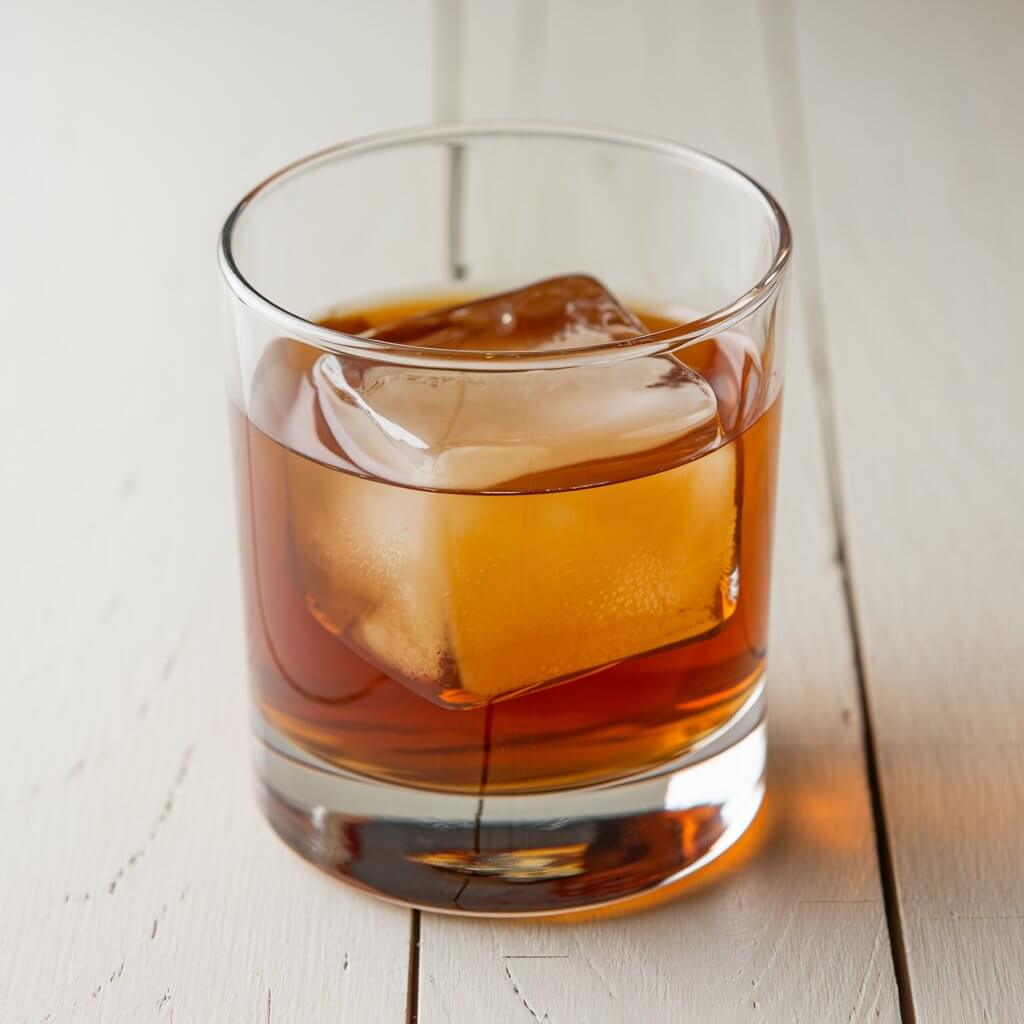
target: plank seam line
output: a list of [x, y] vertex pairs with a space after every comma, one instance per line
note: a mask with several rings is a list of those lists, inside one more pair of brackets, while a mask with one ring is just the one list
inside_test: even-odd
[[[463, 85], [463, 35], [465, 27], [465, 13], [462, 0], [433, 0], [431, 16], [433, 40], [433, 64], [431, 71], [433, 94], [433, 117], [435, 121], [456, 121], [461, 119], [461, 93]], [[448, 260], [452, 278], [457, 280], [464, 276], [459, 259], [461, 244], [461, 223], [455, 223], [462, 185], [460, 154], [454, 150], [450, 153], [448, 206], [449, 237], [448, 242]], [[419, 1024], [420, 959], [421, 947], [421, 911], [412, 907], [410, 911], [410, 927], [406, 1019], [407, 1024]]]
[[[856, 607], [847, 544], [833, 380], [826, 342], [826, 320], [822, 304], [822, 283], [811, 182], [812, 168], [804, 111], [804, 88], [799, 63], [799, 44], [793, 0], [775, 4], [759, 0], [760, 21], [768, 71], [770, 104], [774, 114], [776, 139], [781, 153], [782, 173], [792, 195], [801, 195], [806, 237], [801, 240], [808, 254], [802, 265], [800, 299], [805, 319], [818, 419], [822, 435], [830, 508], [836, 535], [836, 560], [840, 573], [845, 615], [849, 632], [861, 714], [865, 769], [870, 797], [877, 858], [901, 1017], [905, 1024], [915, 1024], [916, 1019], [894, 865], [882, 792], [877, 743], [868, 700], [861, 627]], [[780, 80], [788, 68], [792, 77], [790, 89]], [[787, 109], [791, 120], [791, 130], [786, 131]], [[766, 31], [772, 23], [778, 28]]]
[[421, 912], [417, 909], [411, 909], [410, 917], [409, 963], [408, 967], [406, 1024], [418, 1024], [419, 1016], [419, 974], [421, 931]]

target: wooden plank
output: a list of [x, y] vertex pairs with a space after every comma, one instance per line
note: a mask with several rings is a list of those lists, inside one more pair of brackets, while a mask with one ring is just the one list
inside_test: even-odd
[[[423, 915], [420, 962], [420, 1021], [478, 1021], [483, 1006], [494, 1019], [668, 1022], [745, 1019], [826, 1021], [897, 1020], [896, 996], [864, 768], [859, 702], [842, 590], [802, 313], [797, 301], [791, 338], [782, 462], [769, 696], [770, 772], [767, 808], [749, 838], [688, 889], [685, 898], [631, 917], [565, 922], [498, 923]], [[754, 6], [650, 3], [631, 7], [626, 17], [620, 4], [558, 1], [550, 4], [468, 4], [464, 29], [463, 113], [467, 116], [540, 116], [608, 123], [673, 136], [733, 160], [787, 195], [770, 98], [771, 77]]]
[[0, 376], [0, 459], [4, 467], [4, 528], [0, 535], [0, 616], [5, 628], [5, 705], [0, 730], [5, 769], [0, 775], [0, 1002], [3, 1020], [404, 1021], [411, 914], [361, 897], [313, 870], [274, 840], [250, 794], [242, 643], [221, 367], [214, 237], [231, 203], [257, 179], [297, 155], [352, 134], [429, 117], [429, 11], [416, 2], [370, 5], [241, 3], [144, 5], [106, 1], [19, 6], [6, 12], [0, 60], [6, 158], [0, 166], [0, 312], [5, 367]]
[[848, 541], [911, 986], [919, 1020], [1018, 1020], [1024, 1018], [1024, 886], [1020, 872], [1024, 843], [1018, 812], [1024, 798], [1024, 704], [1020, 696], [1024, 641], [1015, 604], [1024, 579], [1024, 543], [1019, 526], [1024, 486], [1024, 411], [1018, 393], [1024, 365], [1018, 305], [1024, 262], [1024, 207], [1018, 197], [1024, 158], [1024, 134], [1018, 106], [1024, 82], [1020, 52], [1024, 12], [1019, 4], [920, 3], [798, 4], [798, 32], [830, 357], [833, 364]]

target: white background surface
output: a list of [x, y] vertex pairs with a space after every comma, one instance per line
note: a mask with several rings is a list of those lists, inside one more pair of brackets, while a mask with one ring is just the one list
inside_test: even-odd
[[[419, 1022], [1010, 1021], [1024, 1020], [1023, 637], [1016, 608], [1024, 584], [1022, 334], [1015, 306], [1024, 269], [1024, 131], [1018, 108], [1024, 84], [1024, 8], [1010, 3], [668, 2], [248, 2], [156, 4], [58, 1], [6, 7], [0, 45], [0, 464], [3, 474], [0, 550], [3, 713], [0, 717], [0, 1018], [4, 1021], [284, 1021]], [[793, 305], [773, 612], [770, 798], [752, 837], [678, 901], [623, 918], [505, 925], [422, 915], [417, 969], [409, 972], [414, 915], [351, 892], [308, 867], [270, 835], [250, 797], [238, 590], [222, 385], [214, 236], [231, 203], [250, 185], [291, 158], [351, 135], [439, 118], [536, 115], [654, 131], [708, 149], [749, 169], [780, 195], [796, 226], [799, 284]]]

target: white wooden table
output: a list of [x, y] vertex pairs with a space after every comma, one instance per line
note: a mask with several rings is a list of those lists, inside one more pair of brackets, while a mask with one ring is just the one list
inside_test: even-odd
[[[686, 2], [252, 2], [15, 1], [4, 9], [0, 53], [0, 389], [2, 698], [0, 721], [0, 1021], [419, 1022], [1024, 1021], [1024, 711], [1020, 603], [1024, 581], [1024, 351], [1020, 307], [1024, 238], [1024, 8], [1020, 4], [814, 0]], [[417, 914], [374, 902], [314, 871], [273, 838], [250, 799], [241, 631], [222, 392], [214, 234], [231, 203], [248, 185], [291, 158], [350, 135], [437, 118], [532, 115], [597, 122], [673, 136], [733, 160], [777, 190], [795, 222], [798, 253], [777, 543], [770, 706], [770, 798], [752, 837], [679, 900], [632, 915], [556, 923], [495, 923]]]

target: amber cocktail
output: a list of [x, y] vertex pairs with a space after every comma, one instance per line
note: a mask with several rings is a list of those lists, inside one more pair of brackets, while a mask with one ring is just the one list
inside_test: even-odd
[[[761, 698], [765, 666], [772, 523], [780, 409], [780, 290], [789, 250], [785, 221], [770, 197], [732, 169], [680, 147], [589, 132], [509, 125], [430, 130], [340, 148], [291, 168], [247, 199], [226, 226], [222, 258], [236, 304], [232, 404], [257, 745], [265, 807], [275, 829], [306, 857], [377, 894], [436, 909], [483, 913], [550, 913], [631, 896], [693, 870], [729, 845], [749, 823], [761, 799], [764, 752]], [[704, 296], [717, 276], [702, 266], [688, 286], [686, 268], [702, 251], [673, 253], [670, 233], [639, 220], [619, 241], [635, 245], [634, 233], [679, 267], [674, 289], [641, 251], [627, 273], [599, 247], [573, 249], [541, 215], [569, 201], [573, 172], [589, 202], [631, 173], [660, 187], [684, 237], [704, 231], [705, 260], [727, 262], [718, 277], [748, 281], [729, 302]], [[435, 224], [437, 274], [406, 269], [400, 247], [421, 245], [416, 232], [394, 239], [399, 270], [375, 278], [342, 243], [361, 218], [394, 224], [396, 201], [368, 180], [404, 155], [436, 173], [446, 215]], [[340, 240], [287, 217], [319, 205], [330, 211]], [[526, 227], [482, 202], [492, 191], [521, 212], [538, 190]], [[312, 286], [291, 281], [275, 247], [309, 263]], [[724, 204], [717, 223], [698, 201]], [[515, 177], [527, 155], [532, 173]]]

